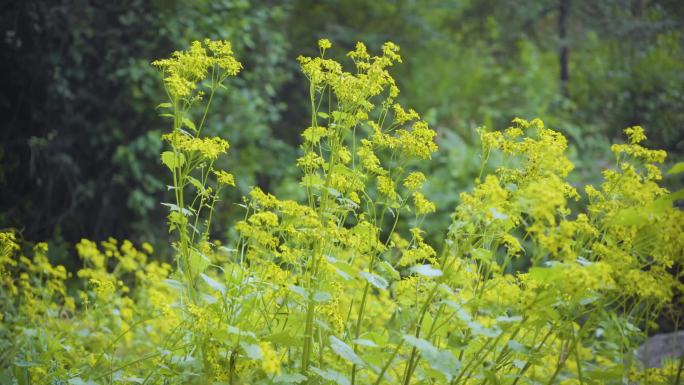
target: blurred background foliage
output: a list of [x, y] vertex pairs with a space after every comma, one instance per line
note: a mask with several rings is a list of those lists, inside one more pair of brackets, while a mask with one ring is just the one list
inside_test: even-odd
[[[670, 151], [670, 163], [682, 158], [684, 140], [684, 4], [679, 0], [544, 0], [378, 1], [288, 0], [279, 2], [254, 0], [181, 1], [171, 0], [4, 0], [0, 6], [0, 85], [0, 228], [14, 227], [29, 241], [50, 239], [52, 254], [66, 256], [65, 249], [82, 238], [102, 239], [110, 236], [166, 244], [164, 221], [167, 177], [159, 162], [160, 134], [168, 129], [154, 108], [162, 98], [159, 76], [149, 63], [200, 38], [229, 39], [246, 69], [216, 101], [206, 126], [232, 143], [231, 152], [222, 165], [235, 173], [239, 188], [228, 194], [218, 212], [217, 238], [229, 238], [232, 219], [241, 214], [240, 197], [255, 184], [282, 197], [296, 198], [299, 190], [294, 161], [308, 114], [308, 89], [294, 59], [300, 54], [317, 55], [316, 40], [325, 36], [335, 43], [331, 54], [340, 60], [356, 41], [365, 41], [372, 51], [390, 39], [401, 46], [405, 62], [394, 70], [402, 92], [399, 100], [420, 112], [438, 132], [439, 153], [432, 162], [427, 193], [440, 209], [428, 225], [431, 239], [442, 238], [460, 191], [470, 188], [481, 168], [476, 128], [504, 129], [513, 117], [540, 118], [570, 138], [577, 184], [598, 181], [601, 169], [612, 166], [609, 143], [621, 140], [621, 129], [641, 124], [649, 135], [649, 145]], [[665, 184], [680, 185], [682, 180], [668, 180]]]

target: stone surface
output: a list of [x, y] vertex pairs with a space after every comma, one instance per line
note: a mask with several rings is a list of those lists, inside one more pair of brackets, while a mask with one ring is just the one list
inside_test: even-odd
[[684, 331], [655, 335], [649, 338], [647, 342], [639, 348], [638, 354], [643, 364], [647, 367], [652, 368], [661, 367], [663, 358], [672, 358], [679, 359], [684, 353]]

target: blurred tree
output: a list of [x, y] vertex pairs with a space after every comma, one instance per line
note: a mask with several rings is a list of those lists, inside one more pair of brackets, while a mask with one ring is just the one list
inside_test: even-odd
[[605, 142], [615, 140], [623, 127], [639, 123], [648, 130], [651, 146], [664, 147], [680, 158], [684, 145], [684, 3], [677, 0], [523, 0], [516, 2], [497, 0], [410, 0], [380, 1], [290, 0], [276, 3], [265, 0], [228, 0], [183, 2], [179, 0], [54, 0], [3, 1], [0, 5], [0, 68], [0, 111], [3, 115], [0, 134], [0, 227], [22, 227], [28, 240], [63, 239], [70, 242], [86, 237], [97, 239], [109, 236], [163, 239], [164, 174], [158, 160], [160, 132], [166, 129], [154, 110], [162, 92], [150, 61], [203, 37], [230, 39], [246, 69], [231, 83], [232, 91], [219, 98], [206, 126], [232, 142], [231, 154], [221, 165], [235, 172], [239, 188], [227, 196], [218, 212], [218, 232], [225, 233], [240, 208], [232, 204], [253, 184], [289, 197], [297, 197], [296, 170], [290, 166], [297, 153], [300, 132], [308, 117], [308, 98], [295, 59], [300, 54], [316, 54], [316, 39], [330, 37], [338, 60], [358, 41], [365, 41], [373, 52], [387, 39], [401, 45], [405, 60], [394, 71], [402, 89], [401, 101], [419, 110], [438, 131], [441, 149], [431, 166], [430, 194], [441, 210], [429, 226], [433, 240], [442, 236], [445, 219], [458, 199], [457, 192], [469, 187], [479, 172], [475, 127], [503, 128], [514, 117], [538, 117], [572, 137], [578, 166], [577, 178], [590, 179], [605, 165]]
[[159, 204], [165, 190], [164, 175], [157, 158], [161, 147], [159, 136], [164, 124], [153, 109], [162, 94], [155, 70], [149, 64], [152, 60], [204, 37], [230, 39], [247, 69], [228, 96], [216, 100], [218, 115], [210, 117], [208, 127], [233, 140], [234, 150], [229, 167], [240, 164], [237, 174], [244, 185], [260, 179], [281, 178], [284, 172], [279, 160], [263, 154], [279, 153], [286, 157], [289, 149], [271, 135], [270, 128], [278, 119], [283, 106], [275, 102], [276, 92], [292, 71], [286, 64], [288, 44], [280, 29], [287, 8], [260, 1], [202, 1], [196, 2], [128, 0], [119, 1], [75, 0], [49, 1], [29, 0], [2, 3], [0, 23], [4, 37], [1, 51], [0, 108], [4, 117], [0, 148], [0, 226], [23, 227], [25, 237], [34, 240], [61, 238], [72, 242], [84, 237], [100, 239], [110, 235], [120, 237], [130, 236], [147, 239], [162, 235], [163, 209]]

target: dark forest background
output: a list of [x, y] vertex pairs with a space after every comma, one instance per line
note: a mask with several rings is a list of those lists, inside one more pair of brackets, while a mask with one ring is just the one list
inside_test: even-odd
[[[40, 0], [0, 1], [0, 228], [14, 228], [28, 241], [50, 240], [52, 254], [61, 255], [81, 238], [99, 240], [110, 236], [165, 244], [164, 206], [167, 178], [159, 160], [161, 133], [168, 129], [155, 110], [163, 95], [159, 76], [149, 63], [204, 37], [230, 40], [245, 68], [216, 103], [207, 127], [231, 142], [231, 152], [222, 165], [235, 173], [239, 188], [228, 194], [218, 212], [217, 238], [230, 237], [232, 218], [241, 214], [238, 198], [256, 184], [281, 196], [297, 197], [298, 185], [294, 161], [309, 114], [307, 89], [295, 59], [299, 54], [317, 54], [316, 40], [326, 37], [333, 41], [332, 55], [340, 58], [360, 40], [376, 51], [385, 40], [400, 44], [404, 62], [395, 72], [402, 92], [400, 99], [424, 115], [437, 131], [440, 150], [428, 171], [432, 177], [426, 194], [438, 204], [439, 212], [429, 227], [433, 238], [444, 233], [445, 219], [458, 201], [458, 193], [470, 187], [480, 167], [476, 127], [505, 128], [512, 117], [539, 118], [571, 139], [571, 154], [577, 165], [573, 178], [585, 184], [599, 179], [601, 170], [612, 165], [609, 143], [620, 141], [623, 127], [642, 124], [649, 136], [648, 145], [668, 150], [670, 165], [684, 153], [684, 3], [680, 0], [590, 0], [366, 1], [311, 1]], [[665, 185], [682, 185], [670, 176]]]

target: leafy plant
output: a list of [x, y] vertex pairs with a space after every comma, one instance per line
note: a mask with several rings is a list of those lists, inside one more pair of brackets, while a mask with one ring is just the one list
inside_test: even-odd
[[[437, 209], [421, 190], [428, 177], [419, 170], [436, 153], [435, 133], [417, 112], [396, 102], [399, 90], [390, 70], [402, 60], [397, 45], [387, 42], [374, 57], [361, 42], [347, 55], [353, 63], [352, 71], [325, 56], [332, 45], [326, 38], [318, 42], [319, 56], [298, 58], [309, 87], [310, 121], [302, 132], [301, 156], [297, 160], [305, 200], [283, 200], [255, 186], [243, 200], [244, 218], [235, 224], [237, 238], [226, 247], [211, 238], [212, 217], [223, 187], [235, 185], [234, 177], [214, 164], [230, 147], [224, 139], [205, 135], [204, 124], [214, 96], [241, 68], [228, 42], [205, 40], [154, 63], [163, 73], [168, 99], [158, 107], [173, 126], [163, 139], [170, 149], [161, 153], [161, 161], [171, 172], [168, 230], [172, 233], [175, 266], [151, 260], [152, 246], [109, 240], [98, 245], [83, 239], [76, 248], [84, 264], [70, 284], [67, 269], [49, 263], [44, 243], [29, 249], [11, 232], [0, 232], [0, 302], [2, 309], [0, 378], [9, 383], [55, 383], [372, 384], [621, 384], [628, 381], [674, 385], [682, 376], [682, 361], [669, 361], [660, 369], [642, 369], [634, 350], [654, 328], [655, 318], [681, 307], [684, 215], [674, 204], [684, 192], [670, 193], [659, 185], [666, 152], [643, 147], [644, 132], [641, 126], [626, 128], [627, 143], [612, 145], [616, 166], [603, 172], [604, 183], [579, 190], [567, 181], [574, 166], [567, 156], [568, 139], [539, 120], [517, 119], [505, 131], [480, 130], [481, 154], [480, 174], [471, 192], [462, 192], [446, 233], [438, 245], [425, 240], [424, 220]], [[397, 225], [406, 216], [409, 228]]]

